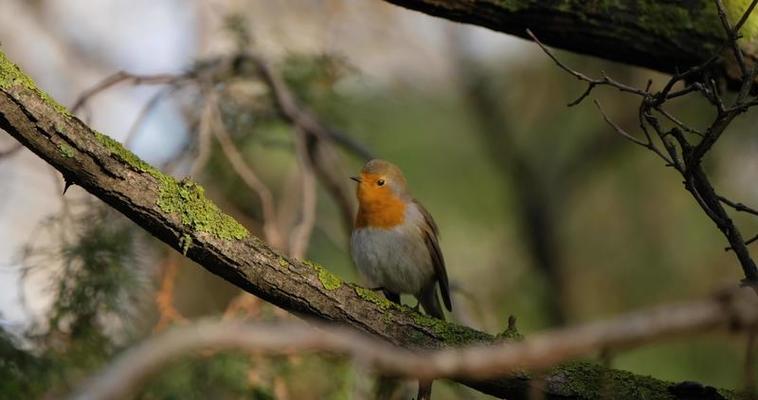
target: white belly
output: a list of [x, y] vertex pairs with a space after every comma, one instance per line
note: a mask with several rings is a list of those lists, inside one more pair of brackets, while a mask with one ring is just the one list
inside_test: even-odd
[[391, 229], [363, 228], [354, 230], [351, 239], [352, 257], [359, 271], [371, 286], [384, 288], [395, 293], [404, 294], [417, 294], [433, 280], [434, 272], [429, 253], [422, 236], [418, 230], [398, 228]]

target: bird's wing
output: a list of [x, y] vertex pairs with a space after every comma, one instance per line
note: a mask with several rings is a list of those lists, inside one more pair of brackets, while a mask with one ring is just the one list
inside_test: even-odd
[[452, 306], [450, 296], [448, 279], [445, 266], [445, 262], [438, 242], [438, 228], [434, 220], [431, 215], [422, 204], [415, 200], [412, 200], [422, 214], [425, 223], [422, 232], [426, 246], [430, 254], [435, 273], [436, 278], [439, 283], [443, 301], [448, 310], [452, 312]]

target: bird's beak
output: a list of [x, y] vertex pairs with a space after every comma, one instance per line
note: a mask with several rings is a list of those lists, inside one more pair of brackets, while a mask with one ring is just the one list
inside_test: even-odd
[[353, 176], [354, 177], [350, 177], [350, 179], [355, 181], [359, 183], [361, 182], [361, 179], [359, 177]]

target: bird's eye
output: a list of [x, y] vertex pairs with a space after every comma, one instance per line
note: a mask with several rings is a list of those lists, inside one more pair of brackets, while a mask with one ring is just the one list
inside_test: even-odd
[[384, 179], [381, 179], [377, 180], [377, 185], [379, 186], [383, 186], [385, 184], [385, 180]]

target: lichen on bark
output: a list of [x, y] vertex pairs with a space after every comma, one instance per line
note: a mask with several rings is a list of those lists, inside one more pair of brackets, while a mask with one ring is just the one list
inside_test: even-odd
[[60, 115], [66, 118], [71, 116], [70, 112], [62, 105], [56, 101], [45, 92], [38, 88], [36, 84], [29, 76], [22, 72], [18, 66], [7, 58], [4, 52], [0, 51], [0, 89], [9, 89], [14, 86], [19, 85], [31, 90], [37, 94]]

